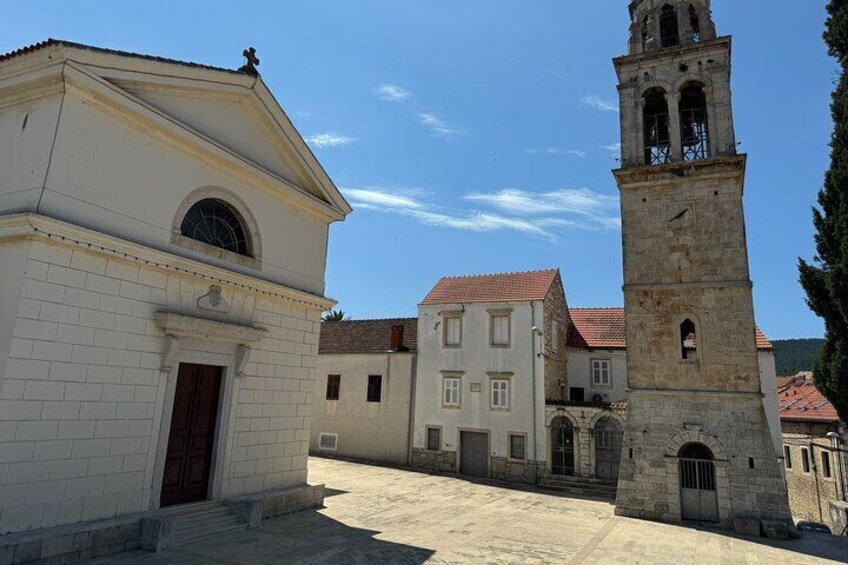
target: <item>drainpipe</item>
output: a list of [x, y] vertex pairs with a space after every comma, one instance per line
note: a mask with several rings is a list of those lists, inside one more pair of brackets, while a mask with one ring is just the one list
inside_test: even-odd
[[531, 309], [531, 367], [532, 389], [533, 439], [533, 456], [534, 478], [534, 484], [538, 484], [538, 467], [537, 444], [537, 430], [538, 426], [537, 415], [537, 399], [536, 366], [537, 357], [536, 346], [537, 329], [535, 318], [535, 302], [531, 301], [530, 305]]

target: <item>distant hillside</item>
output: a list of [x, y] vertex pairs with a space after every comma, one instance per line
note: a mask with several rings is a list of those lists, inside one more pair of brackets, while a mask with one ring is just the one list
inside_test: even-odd
[[800, 371], [812, 371], [816, 360], [824, 343], [824, 339], [794, 339], [790, 340], [780, 340], [772, 341], [774, 348], [777, 376], [791, 376], [796, 374]]

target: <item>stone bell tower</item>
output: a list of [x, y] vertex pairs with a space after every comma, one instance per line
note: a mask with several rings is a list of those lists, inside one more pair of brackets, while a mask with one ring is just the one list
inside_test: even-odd
[[629, 54], [614, 61], [619, 80], [622, 146], [622, 167], [614, 172], [621, 194], [629, 387], [627, 418], [616, 507], [619, 515], [674, 522], [685, 520], [715, 523], [749, 533], [760, 532], [761, 523], [791, 522], [781, 465], [767, 421], [759, 369], [742, 200], [747, 156], [737, 153], [731, 102], [731, 37], [717, 37], [708, 0], [635, 0], [629, 6], [632, 21]]

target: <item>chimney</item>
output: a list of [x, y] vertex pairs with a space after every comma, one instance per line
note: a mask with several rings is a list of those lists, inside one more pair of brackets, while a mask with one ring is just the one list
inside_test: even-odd
[[403, 342], [404, 334], [404, 325], [393, 325], [391, 329], [390, 350], [395, 352], [408, 350], [404, 346]]

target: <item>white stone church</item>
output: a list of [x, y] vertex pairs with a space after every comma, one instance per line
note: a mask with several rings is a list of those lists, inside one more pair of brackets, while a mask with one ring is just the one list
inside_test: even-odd
[[[265, 496], [264, 514], [320, 503], [323, 490], [307, 486], [307, 455], [320, 315], [334, 303], [323, 296], [328, 227], [352, 211], [257, 73], [252, 51], [244, 68], [231, 70], [50, 40], [0, 56], [0, 435], [0, 534], [129, 516], [187, 502]], [[116, 522], [132, 545], [135, 522]]]

